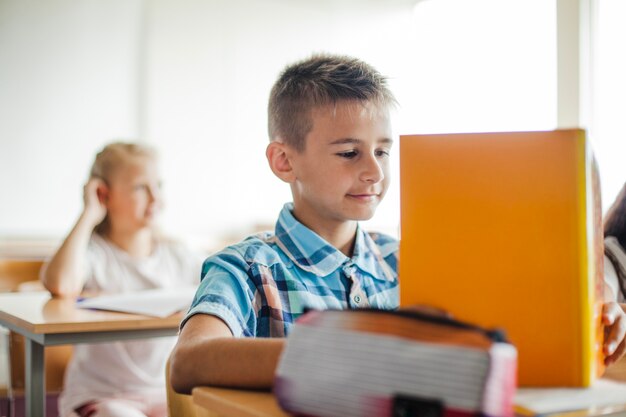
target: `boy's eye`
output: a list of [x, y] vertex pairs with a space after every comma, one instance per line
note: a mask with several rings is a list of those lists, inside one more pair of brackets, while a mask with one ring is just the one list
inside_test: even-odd
[[358, 154], [359, 153], [355, 150], [351, 150], [350, 151], [340, 152], [336, 154], [342, 158], [351, 159], [355, 158]]
[[390, 151], [387, 149], [378, 149], [380, 150], [376, 150], [375, 155], [379, 157], [389, 156], [390, 155]]

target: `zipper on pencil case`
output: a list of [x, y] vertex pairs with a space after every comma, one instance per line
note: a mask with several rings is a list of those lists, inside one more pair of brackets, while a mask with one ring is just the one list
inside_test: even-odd
[[[366, 313], [386, 314], [434, 324], [442, 325], [459, 329], [473, 331], [483, 335], [495, 343], [510, 343], [507, 338], [504, 331], [500, 329], [487, 329], [480, 326], [443, 316], [438, 316], [431, 314], [410, 310], [389, 310], [370, 308], [364, 308], [348, 310], [353, 313]], [[312, 311], [335, 311], [340, 312], [345, 310], [332, 309], [328, 310], [305, 309], [305, 313]]]

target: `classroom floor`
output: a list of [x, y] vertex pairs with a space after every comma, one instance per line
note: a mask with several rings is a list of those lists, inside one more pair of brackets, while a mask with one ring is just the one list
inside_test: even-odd
[[[0, 326], [0, 417], [25, 417], [25, 404], [23, 395], [16, 396], [12, 401], [7, 397], [7, 393], [10, 376], [9, 358], [8, 351], [8, 330]], [[58, 417], [57, 402], [58, 404], [58, 393], [47, 394], [46, 405], [46, 416], [51, 417]]]
[[9, 383], [9, 367], [8, 344], [8, 330], [0, 326], [0, 387], [7, 387]]
[[[19, 396], [10, 403], [8, 398], [0, 398], [0, 417], [25, 417], [25, 404], [23, 396]], [[58, 417], [58, 411], [57, 407], [58, 401], [58, 394], [48, 394], [46, 400], [46, 417]], [[12, 407], [12, 414], [8, 413]]]

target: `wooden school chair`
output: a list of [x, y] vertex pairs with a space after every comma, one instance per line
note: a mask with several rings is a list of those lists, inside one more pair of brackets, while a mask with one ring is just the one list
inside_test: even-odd
[[17, 291], [22, 284], [34, 281], [38, 281], [39, 272], [43, 263], [43, 260], [24, 260], [0, 259], [0, 292], [12, 292]]
[[171, 386], [170, 377], [170, 361], [168, 357], [165, 369], [166, 387], [166, 393], [168, 413], [168, 417], [199, 417], [196, 412], [196, 407], [193, 402], [191, 395], [178, 394]]
[[[24, 396], [25, 378], [24, 371], [24, 337], [14, 332], [8, 332], [8, 367], [10, 371], [8, 387], [0, 387], [0, 401], [5, 401], [18, 412], [24, 408], [22, 403]], [[12, 292], [34, 290], [44, 290], [39, 283], [39, 272], [43, 263], [43, 260], [26, 260], [0, 259], [0, 292]], [[62, 389], [65, 370], [72, 353], [72, 346], [54, 346], [45, 348], [46, 393], [48, 398], [56, 400]], [[57, 401], [49, 402], [53, 405]]]

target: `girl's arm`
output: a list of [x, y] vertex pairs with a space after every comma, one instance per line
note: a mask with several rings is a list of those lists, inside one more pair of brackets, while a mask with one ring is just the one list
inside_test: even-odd
[[84, 186], [84, 210], [73, 228], [60, 247], [48, 263], [41, 271], [41, 280], [46, 289], [56, 296], [75, 296], [82, 290], [83, 284], [84, 259], [86, 254], [88, 243], [94, 228], [103, 220], [106, 214], [106, 209], [98, 195], [98, 189], [105, 186], [103, 181], [93, 178]]
[[175, 391], [189, 394], [194, 387], [212, 385], [245, 388], [268, 388], [272, 386], [275, 372], [284, 344], [284, 339], [276, 338], [234, 338], [228, 326], [217, 317], [204, 314], [196, 314], [187, 321], [181, 331], [170, 360], [171, 384]]

